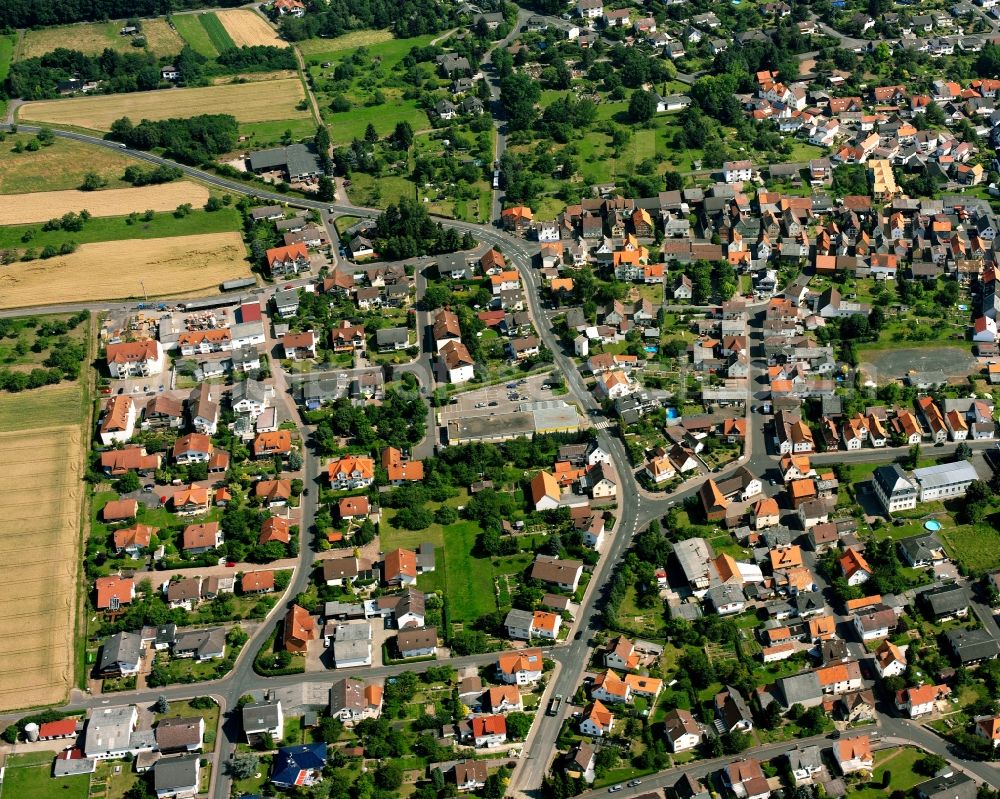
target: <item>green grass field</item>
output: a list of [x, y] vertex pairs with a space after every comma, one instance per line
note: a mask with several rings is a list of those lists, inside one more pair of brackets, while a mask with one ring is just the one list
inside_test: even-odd
[[220, 53], [225, 50], [235, 48], [234, 42], [219, 19], [212, 13], [207, 13], [198, 15], [199, 20], [214, 48]]
[[398, 202], [400, 198], [414, 199], [415, 194], [415, 186], [413, 182], [406, 178], [398, 176], [386, 176], [379, 179], [365, 173], [353, 173], [348, 195], [354, 203], [366, 207], [384, 207]]
[[11, 63], [13, 58], [13, 54], [17, 36], [14, 33], [6, 35], [0, 35], [0, 82], [5, 81], [8, 75]]
[[426, 113], [418, 107], [415, 100], [401, 100], [394, 102], [388, 102], [381, 106], [356, 107], [347, 112], [335, 113], [324, 112], [324, 118], [328, 124], [333, 144], [346, 144], [357, 138], [363, 138], [368, 124], [372, 124], [380, 137], [384, 137], [393, 132], [397, 123], [405, 121], [411, 125], [414, 131], [424, 130], [430, 126]]
[[310, 39], [297, 43], [305, 59], [310, 63], [320, 63], [333, 60], [360, 47], [366, 47], [370, 54], [382, 58], [383, 69], [389, 69], [399, 63], [413, 48], [426, 46], [436, 35], [432, 35], [403, 39], [394, 39], [389, 31], [362, 30], [349, 33], [333, 39]]
[[181, 14], [171, 18], [177, 31], [189, 46], [200, 54], [208, 58], [215, 58], [219, 53], [202, 21], [203, 14]]
[[961, 525], [951, 529], [944, 529], [939, 533], [948, 555], [962, 564], [972, 575], [981, 575], [1000, 567], [1000, 532], [986, 523], [973, 525]]
[[312, 138], [316, 132], [316, 126], [312, 119], [301, 119], [268, 121], [239, 124], [239, 135], [252, 137], [253, 148], [271, 144], [279, 144], [286, 131], [290, 131], [292, 140], [299, 140], [305, 138]]
[[[899, 748], [879, 751], [875, 753], [875, 766], [871, 782], [864, 787], [851, 793], [852, 799], [880, 799], [895, 791], [906, 792], [927, 778], [914, 773], [913, 765], [925, 755], [922, 751], [912, 748]], [[880, 786], [886, 770], [892, 774], [889, 789], [868, 786]]]
[[[0, 367], [40, 365], [47, 357], [52, 347], [60, 337], [43, 337], [38, 335], [36, 323], [48, 321], [66, 321], [70, 314], [29, 317], [19, 317], [11, 320], [10, 334], [0, 339]], [[80, 341], [87, 335], [89, 329], [86, 324], [80, 324], [66, 336], [73, 341]], [[35, 352], [31, 347], [37, 342], [41, 347], [41, 351]]]
[[51, 767], [52, 753], [33, 753], [22, 755], [11, 755], [6, 762], [5, 778], [0, 789], [0, 799], [18, 799], [22, 797], [34, 799], [87, 799], [89, 794], [90, 776], [86, 775], [60, 778], [51, 777]]
[[24, 150], [18, 154], [13, 149], [18, 142], [24, 147], [35, 136], [21, 133], [14, 135], [8, 135], [6, 141], [0, 144], [0, 192], [6, 195], [44, 191], [76, 189], [80, 186], [86, 173], [92, 171], [107, 181], [107, 188], [119, 188], [128, 186], [121, 178], [125, 168], [136, 163], [133, 159], [109, 149], [66, 139], [56, 139], [51, 145], [32, 152]]
[[83, 407], [80, 387], [79, 383], [67, 383], [18, 393], [0, 393], [0, 432], [7, 432], [65, 425], [76, 425], [82, 422]]
[[[21, 250], [31, 247], [39, 251], [47, 245], [58, 246], [64, 242], [73, 241], [79, 244], [127, 239], [145, 239], [232, 231], [240, 229], [240, 215], [233, 207], [226, 207], [214, 212], [208, 212], [201, 209], [195, 210], [185, 217], [177, 218], [170, 212], [159, 212], [148, 222], [138, 221], [133, 225], [126, 224], [126, 217], [92, 217], [79, 232], [59, 231], [43, 231], [40, 224], [0, 227], [0, 248], [15, 248]], [[33, 236], [26, 242], [24, 238], [27, 231], [34, 231]]]
[[[472, 553], [480, 527], [473, 522], [461, 521], [445, 526], [436, 523], [424, 530], [416, 531], [401, 530], [392, 526], [391, 519], [395, 511], [388, 510], [389, 521], [382, 520], [381, 529], [382, 548], [387, 551], [399, 548], [416, 549], [421, 543], [430, 542], [436, 546], [436, 571], [419, 576], [418, 587], [427, 592], [440, 591], [449, 598], [453, 619], [458, 622], [471, 621], [483, 615], [497, 610], [493, 587], [494, 569], [489, 559], [472, 557]], [[448, 505], [462, 504], [457, 500], [449, 500]]]

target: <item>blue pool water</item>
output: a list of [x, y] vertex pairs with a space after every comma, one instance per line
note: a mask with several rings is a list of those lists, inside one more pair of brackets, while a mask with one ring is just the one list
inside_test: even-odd
[[941, 529], [941, 525], [938, 521], [934, 520], [929, 520], [924, 523], [925, 530], [926, 529], [929, 531], [937, 531]]
[[675, 419], [680, 417], [680, 413], [676, 408], [668, 407], [666, 410], [666, 415], [667, 419]]
[[648, 345], [644, 348], [647, 353], [654, 354], [658, 352], [658, 347], [654, 345]]

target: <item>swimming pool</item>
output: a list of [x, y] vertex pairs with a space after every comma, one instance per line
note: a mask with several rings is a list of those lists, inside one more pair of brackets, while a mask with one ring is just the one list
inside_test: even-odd
[[925, 530], [926, 529], [929, 531], [939, 531], [941, 528], [941, 523], [935, 520], [929, 520], [924, 523]]
[[653, 354], [658, 353], [658, 346], [652, 345], [648, 345], [644, 347], [646, 353]]
[[675, 419], [680, 417], [680, 414], [677, 408], [669, 407], [666, 410], [666, 415], [667, 419]]

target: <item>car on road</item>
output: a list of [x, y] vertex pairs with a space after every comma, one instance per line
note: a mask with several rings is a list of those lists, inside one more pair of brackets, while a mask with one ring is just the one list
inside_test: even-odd
[[154, 490], [154, 485], [152, 484], [147, 484], [143, 486], [142, 491], [145, 493], [152, 493]]
[[615, 793], [621, 791], [625, 787], [622, 783], [608, 788], [608, 793]]
[[474, 407], [478, 409], [479, 408], [486, 407], [486, 403], [484, 402], [477, 402]]
[[233, 561], [227, 561], [224, 565], [228, 568], [235, 568], [237, 564]]
[[488, 404], [489, 407], [496, 407], [499, 405], [498, 401], [490, 401]]
[[509, 383], [504, 386], [508, 389], [516, 389], [518, 384], [516, 382], [514, 383]]
[[627, 787], [636, 787], [642, 784], [642, 780], [636, 779], [627, 783]]

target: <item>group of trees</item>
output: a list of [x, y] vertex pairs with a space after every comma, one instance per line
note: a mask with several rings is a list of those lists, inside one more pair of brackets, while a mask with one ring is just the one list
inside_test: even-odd
[[401, 198], [398, 205], [390, 205], [376, 221], [375, 236], [378, 251], [388, 260], [402, 260], [421, 255], [454, 252], [466, 246], [466, 240], [453, 228], [445, 228], [442, 224], [431, 219], [425, 207], [415, 200]]
[[89, 56], [79, 51], [66, 48], [58, 48], [41, 56], [18, 61], [11, 66], [7, 81], [6, 90], [12, 96], [30, 100], [47, 99], [58, 96], [57, 84], [61, 81], [77, 77], [85, 81], [101, 81], [100, 91], [118, 93], [155, 89], [162, 81], [159, 61], [154, 54], [143, 51], [123, 53], [107, 48], [98, 56]]
[[419, 396], [389, 389], [381, 405], [368, 404], [363, 407], [356, 407], [346, 398], [336, 400], [329, 409], [323, 411], [323, 418], [318, 423], [312, 440], [321, 454], [332, 454], [339, 451], [338, 438], [347, 437], [356, 441], [360, 447], [368, 451], [386, 446], [391, 446], [403, 449], [408, 448], [422, 440], [426, 431], [426, 406]]
[[144, 119], [137, 126], [126, 116], [112, 122], [109, 138], [123, 143], [130, 147], [145, 150], [164, 148], [166, 157], [186, 163], [201, 164], [211, 160], [215, 156], [235, 149], [238, 136], [238, 126], [234, 116], [227, 114], [211, 114], [182, 118], [173, 118], [155, 121]]
[[283, 36], [293, 42], [315, 37], [334, 38], [352, 30], [391, 28], [397, 37], [404, 38], [439, 32], [451, 26], [456, 20], [453, 9], [446, 5], [430, 0], [345, 0], [328, 6], [313, 7], [310, 13], [300, 18], [290, 16], [282, 17], [280, 25]]

